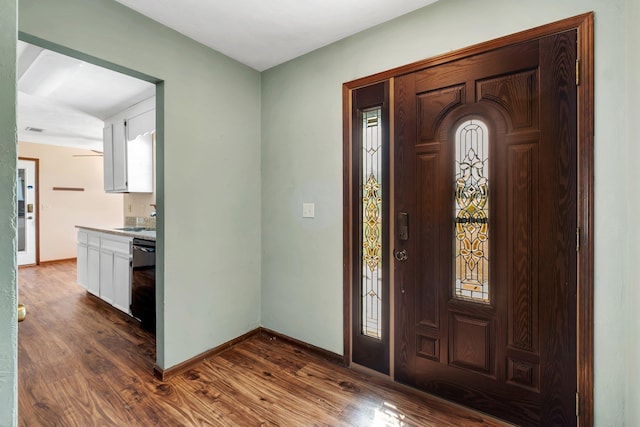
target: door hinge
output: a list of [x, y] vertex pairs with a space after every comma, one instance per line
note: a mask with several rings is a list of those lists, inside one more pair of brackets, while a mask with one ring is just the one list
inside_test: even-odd
[[580, 63], [580, 59], [576, 59], [575, 69], [576, 79], [576, 86], [580, 85], [580, 68], [581, 70]]
[[580, 239], [581, 241], [580, 233], [581, 235], [579, 226], [577, 229], [576, 227], [576, 252], [579, 252], [580, 248]]
[[580, 403], [579, 393], [576, 392], [576, 417], [579, 417], [580, 414], [579, 409], [579, 401]]

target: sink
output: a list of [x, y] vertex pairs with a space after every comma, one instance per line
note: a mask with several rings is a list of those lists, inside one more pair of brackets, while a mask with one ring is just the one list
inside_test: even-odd
[[143, 227], [125, 227], [121, 228], [116, 228], [116, 230], [134, 232], [139, 232], [148, 230], [147, 228]]

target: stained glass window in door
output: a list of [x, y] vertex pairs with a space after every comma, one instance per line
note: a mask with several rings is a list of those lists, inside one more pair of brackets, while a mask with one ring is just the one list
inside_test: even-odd
[[458, 127], [455, 137], [455, 157], [456, 161], [455, 190], [455, 251], [454, 255], [455, 273], [454, 294], [456, 298], [485, 303], [490, 303], [489, 276], [489, 140], [488, 128], [481, 120], [467, 120]]
[[381, 106], [363, 111], [362, 116], [362, 240], [362, 247], [361, 320], [362, 335], [380, 339], [382, 328], [382, 208], [382, 113]]

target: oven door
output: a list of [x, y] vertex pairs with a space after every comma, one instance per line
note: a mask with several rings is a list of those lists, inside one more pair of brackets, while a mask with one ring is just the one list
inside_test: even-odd
[[131, 279], [131, 304], [130, 308], [133, 316], [140, 320], [142, 328], [150, 332], [155, 332], [155, 269], [156, 264], [155, 259], [155, 242], [145, 241], [134, 239], [132, 246]]

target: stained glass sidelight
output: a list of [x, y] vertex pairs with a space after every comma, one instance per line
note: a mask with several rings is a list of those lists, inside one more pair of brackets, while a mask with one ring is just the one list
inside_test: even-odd
[[378, 107], [370, 110], [365, 110], [362, 115], [362, 210], [362, 255], [361, 311], [362, 334], [374, 338], [380, 339], [382, 327], [382, 213], [382, 136], [381, 121], [382, 109]]
[[460, 125], [456, 132], [455, 143], [456, 172], [455, 179], [455, 276], [454, 295], [458, 298], [487, 303], [490, 301], [489, 296], [489, 181], [488, 172], [489, 142], [488, 127], [480, 120], [468, 120]]

